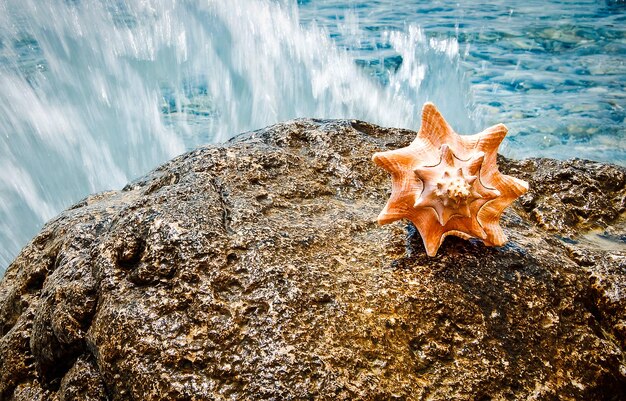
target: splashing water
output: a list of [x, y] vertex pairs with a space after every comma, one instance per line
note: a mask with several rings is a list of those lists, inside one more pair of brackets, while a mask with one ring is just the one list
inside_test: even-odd
[[471, 111], [469, 93], [459, 66], [458, 46], [454, 38], [430, 42], [416, 25], [405, 30], [385, 33], [384, 42], [405, 60], [382, 81], [371, 77], [353, 58], [334, 44], [327, 30], [312, 23], [302, 28], [295, 3], [264, 0], [139, 1], [6, 0], [0, 6], [0, 172], [0, 270], [8, 264], [45, 221], [89, 193], [122, 187], [128, 180], [141, 175], [171, 157], [199, 144], [222, 141], [240, 132], [296, 117], [357, 118], [385, 125], [418, 128], [420, 107], [425, 100], [433, 100], [462, 132], [472, 132], [477, 125]]
[[201, 144], [222, 141], [238, 133], [296, 117], [359, 118], [383, 125], [418, 128], [420, 107], [426, 99], [435, 102], [459, 133], [472, 133], [491, 124], [505, 122], [510, 130], [501, 151], [510, 156], [583, 157], [626, 165], [626, 9], [623, 2], [611, 0], [552, 1], [530, 0], [455, 2], [340, 0], [169, 0], [4, 0], [0, 7], [0, 273], [45, 221], [89, 193], [118, 188], [173, 156]]
[[[419, 24], [431, 41], [453, 37], [460, 53], [460, 66], [467, 76], [477, 112], [486, 125], [504, 122], [510, 129], [501, 152], [517, 158], [536, 156], [559, 158], [578, 157], [626, 165], [626, 3], [622, 0], [502, 0], [454, 1], [442, 0], [431, 2], [412, 0], [400, 2], [388, 0], [299, 0], [302, 21], [317, 20], [326, 27], [337, 44], [347, 49], [350, 55], [373, 75], [378, 76], [404, 62], [404, 56], [394, 53], [381, 38], [381, 32], [392, 31], [406, 32], [414, 24]], [[426, 91], [444, 91], [449, 96], [455, 96], [444, 71], [437, 86]]]

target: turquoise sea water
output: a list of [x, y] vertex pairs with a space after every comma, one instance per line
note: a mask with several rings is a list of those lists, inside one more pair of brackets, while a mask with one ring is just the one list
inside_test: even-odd
[[[396, 32], [418, 31], [430, 40], [453, 40], [460, 60], [459, 67], [469, 83], [470, 98], [479, 119], [486, 124], [504, 122], [510, 129], [506, 152], [517, 157], [544, 156], [558, 158], [579, 157], [626, 164], [626, 1], [543, 1], [539, 0], [446, 2], [442, 1], [353, 1], [345, 8], [346, 1], [328, 0], [300, 1], [300, 14], [303, 22], [315, 21], [324, 26], [339, 46], [346, 49], [356, 62], [385, 84], [402, 65], [403, 59], [386, 38]], [[441, 90], [444, 96], [460, 96], [447, 90], [445, 76], [439, 76], [428, 90], [434, 92]]]
[[235, 134], [295, 117], [358, 118], [385, 125], [418, 129], [419, 111], [424, 101], [434, 101], [459, 133], [474, 133], [492, 124], [503, 122], [511, 129], [501, 151], [512, 157], [546, 156], [559, 158], [580, 157], [626, 165], [626, 3], [622, 1], [443, 1], [227, 0], [6, 0], [0, 3], [0, 273], [47, 220], [89, 193], [118, 188], [175, 155], [201, 144], [223, 141]]

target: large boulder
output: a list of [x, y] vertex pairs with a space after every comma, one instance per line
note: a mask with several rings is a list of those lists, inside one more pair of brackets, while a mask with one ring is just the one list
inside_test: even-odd
[[373, 152], [406, 146], [416, 133], [406, 130], [383, 128], [360, 121], [291, 121], [237, 137], [225, 145], [203, 147], [178, 157], [123, 189], [90, 196], [49, 222], [9, 267], [0, 285], [0, 400], [217, 400], [221, 399], [322, 400], [519, 400], [619, 400], [626, 392], [626, 239], [623, 216], [626, 209], [626, 169], [587, 161], [500, 160], [501, 170], [530, 182], [530, 191], [504, 213], [502, 223], [510, 241], [505, 247], [487, 248], [480, 242], [448, 237], [435, 258], [427, 257], [416, 229], [404, 221], [381, 227], [374, 222], [390, 191], [389, 175], [370, 161]]

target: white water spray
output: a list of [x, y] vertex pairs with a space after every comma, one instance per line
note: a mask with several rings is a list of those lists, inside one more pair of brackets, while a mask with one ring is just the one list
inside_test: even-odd
[[0, 5], [0, 215], [0, 273], [45, 221], [89, 193], [120, 187], [178, 153], [204, 143], [219, 142], [241, 132], [296, 117], [357, 118], [383, 125], [418, 128], [421, 104], [432, 99], [461, 132], [471, 132], [475, 127], [468, 111], [467, 88], [458, 67], [458, 49], [454, 40], [429, 42], [418, 27], [408, 27], [406, 32], [386, 33], [392, 48], [404, 58], [399, 70], [390, 75], [386, 87], [357, 67], [349, 55], [334, 45], [327, 32], [315, 26], [302, 27], [299, 23], [296, 4], [266, 0], [188, 0], [78, 1], [61, 0], [7, 0]]

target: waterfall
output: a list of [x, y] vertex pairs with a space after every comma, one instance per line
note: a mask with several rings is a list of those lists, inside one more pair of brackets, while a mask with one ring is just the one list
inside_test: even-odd
[[324, 28], [313, 23], [301, 24], [296, 2], [263, 0], [129, 0], [125, 1], [35, 0], [4, 0], [0, 5], [0, 212], [0, 274], [47, 220], [90, 193], [118, 188], [170, 158], [200, 144], [222, 142], [235, 134], [296, 117], [357, 118], [384, 125], [411, 128], [419, 127], [421, 104], [432, 99], [460, 132], [470, 132], [477, 128], [469, 108], [469, 93], [460, 66], [458, 45], [455, 39], [429, 40], [418, 26], [412, 25], [401, 31], [381, 32], [390, 49], [403, 60], [381, 80], [364, 70], [346, 50], [336, 45]]

